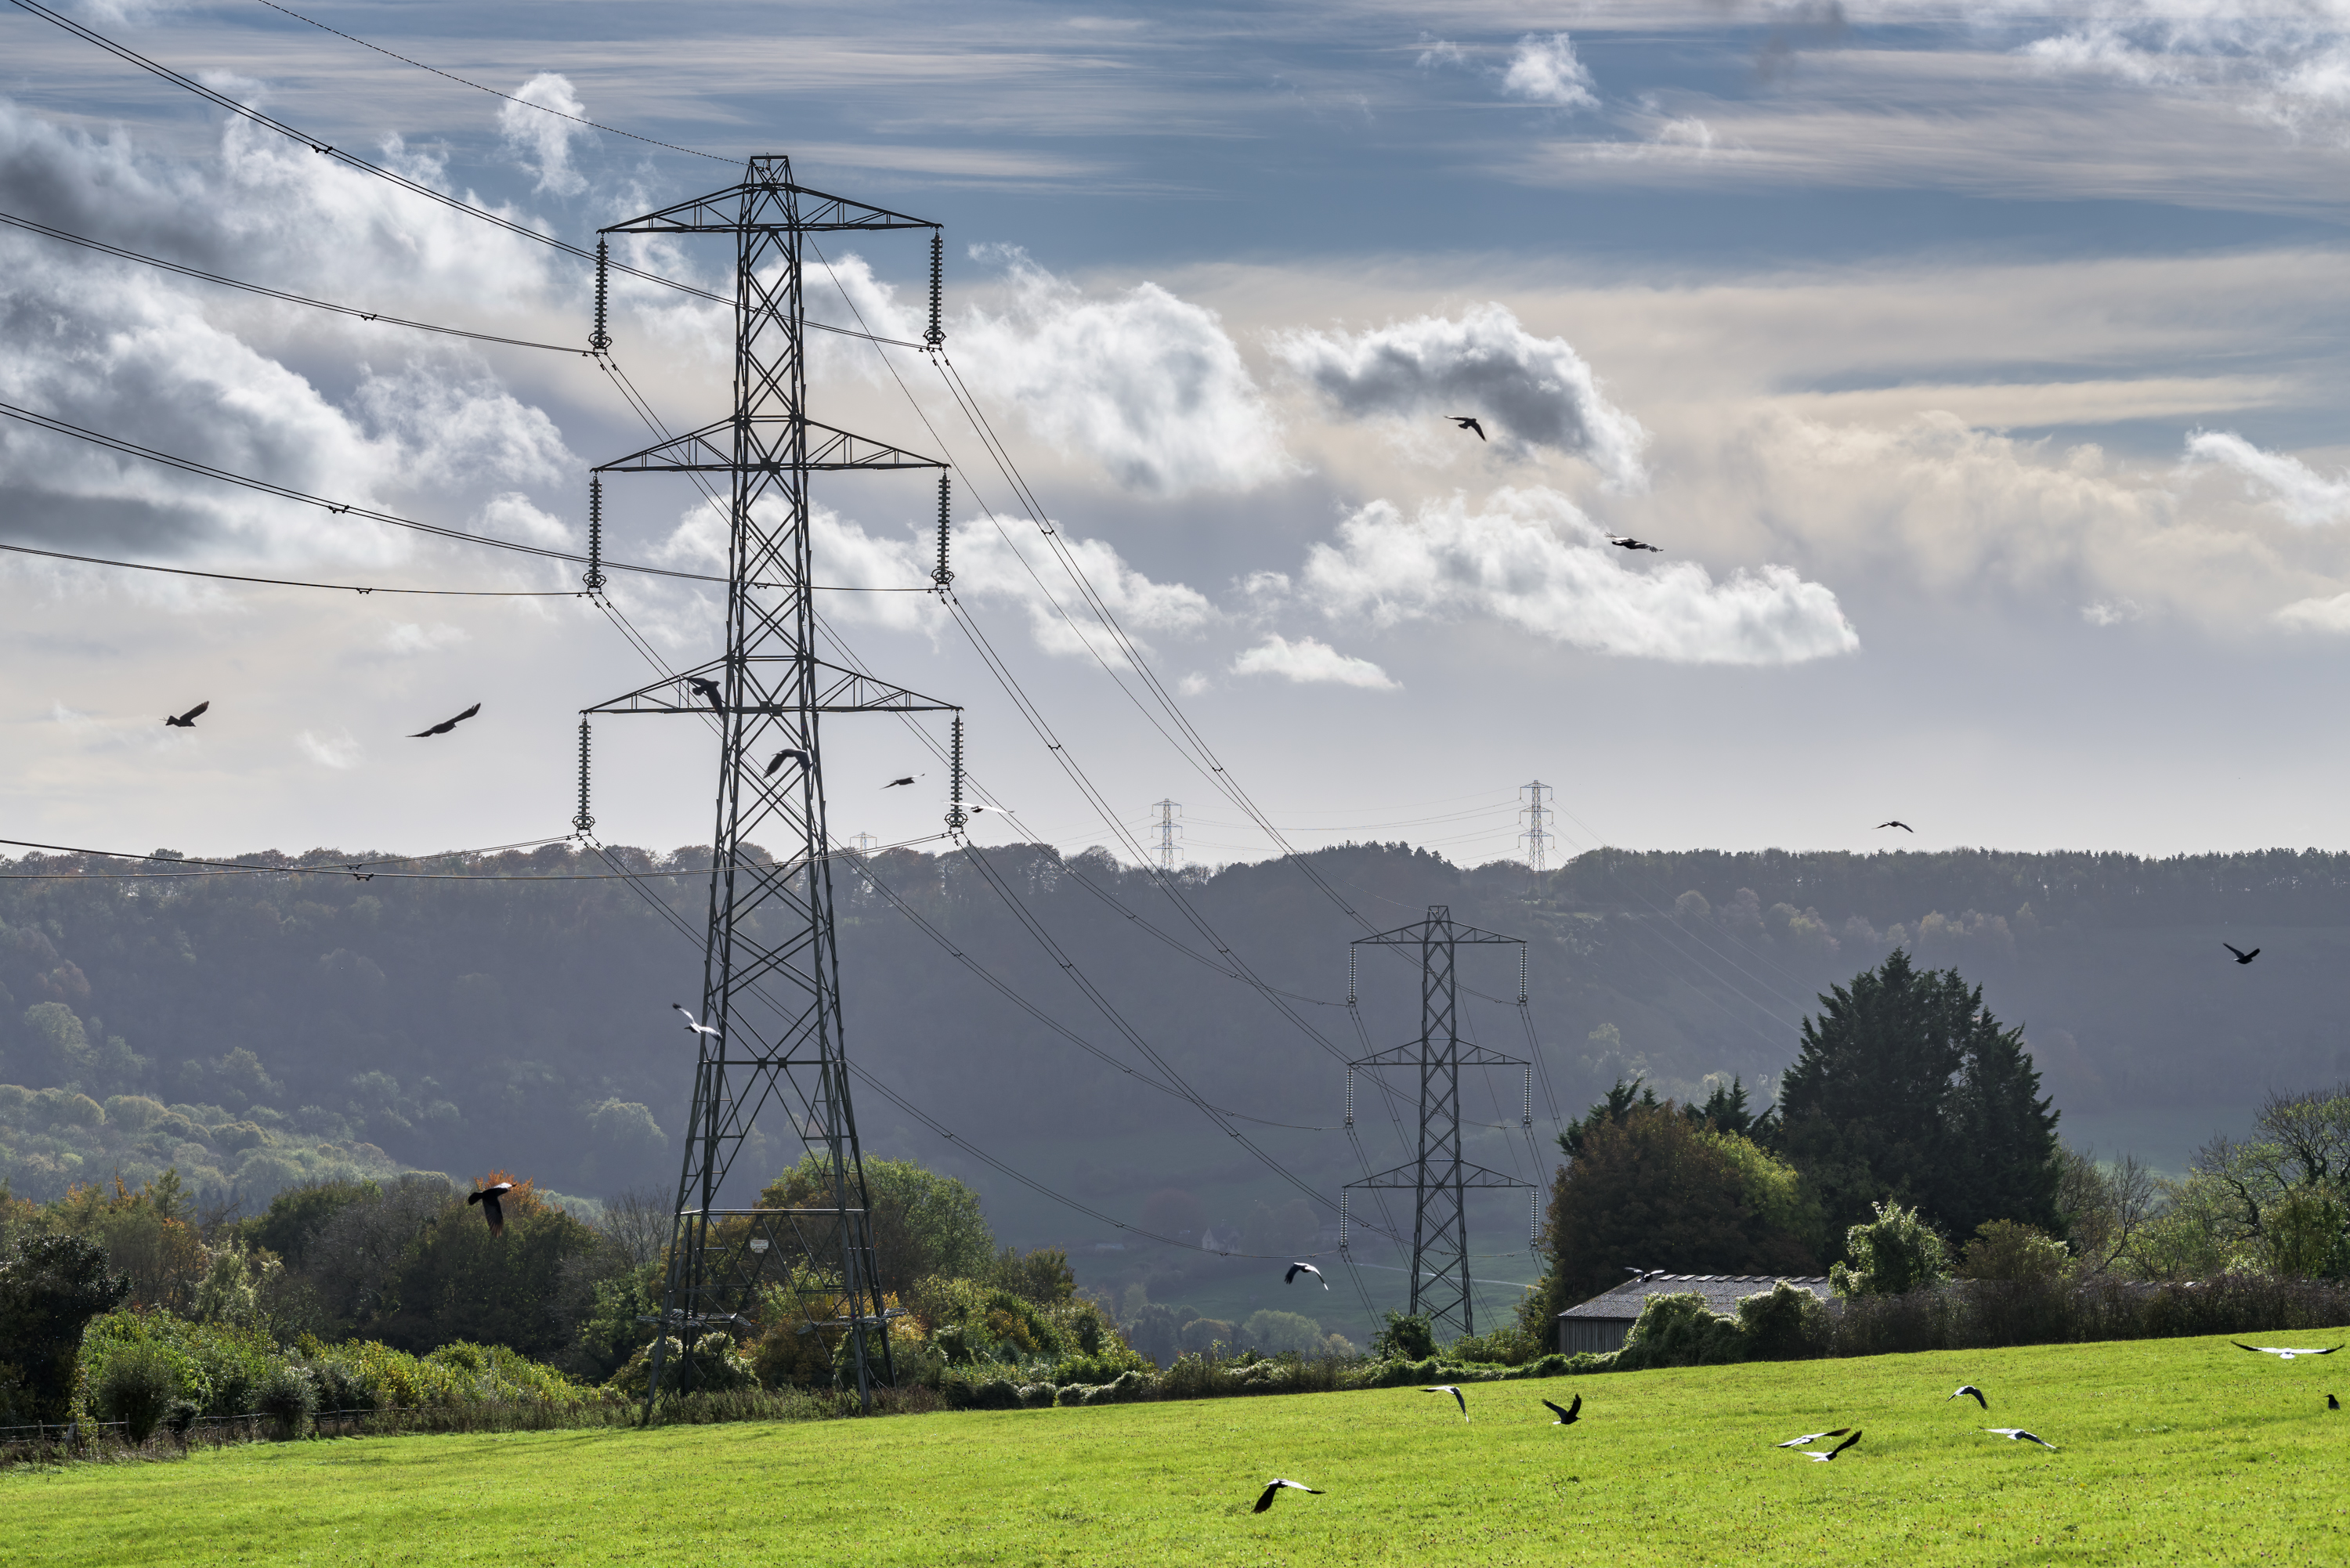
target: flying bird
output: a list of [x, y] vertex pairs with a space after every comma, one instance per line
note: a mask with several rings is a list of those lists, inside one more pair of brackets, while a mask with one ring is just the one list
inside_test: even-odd
[[688, 683], [694, 692], [707, 701], [714, 711], [724, 714], [723, 694], [717, 683], [702, 677], [688, 677]]
[[476, 703], [456, 716], [429, 728], [425, 731], [412, 734], [408, 738], [424, 738], [450, 732], [460, 723], [478, 714], [482, 705]]
[[358, 865], [348, 865], [347, 868], [357, 881], [363, 881], [374, 879], [375, 873], [361, 873]]
[[1915, 829], [1906, 823], [1898, 819], [1893, 819], [1877, 825], [1879, 831], [1887, 828], [1899, 828], [1904, 831], [1914, 833]]
[[2232, 945], [2223, 941], [2221, 945], [2234, 955], [2235, 962], [2240, 965], [2249, 965], [2258, 957], [2262, 950], [2257, 947], [2249, 952], [2235, 949]]
[[1835, 1448], [1825, 1452], [1807, 1452], [1804, 1457], [1810, 1459], [1821, 1462], [1832, 1462], [1838, 1455], [1858, 1443], [1863, 1434], [1861, 1430], [1856, 1429]]
[[1794, 1449], [1826, 1438], [1840, 1437], [1852, 1430], [1851, 1428], [1837, 1428], [1806, 1435], [1773, 1445], [1782, 1449]]
[[1971, 1385], [1962, 1385], [1945, 1399], [1948, 1402], [1960, 1397], [1973, 1397], [1981, 1407], [1987, 1411], [1988, 1406], [1986, 1397], [1980, 1389]]
[[1424, 1387], [1420, 1391], [1432, 1394], [1448, 1393], [1454, 1397], [1464, 1417], [1464, 1424], [1468, 1423], [1469, 1417], [1466, 1410], [1465, 1398], [1460, 1388], [1454, 1386], [1436, 1386]]
[[1292, 1283], [1300, 1272], [1312, 1274], [1326, 1292], [1329, 1288], [1326, 1280], [1317, 1267], [1307, 1262], [1294, 1262], [1284, 1273], [1284, 1284]]
[[1653, 553], [1661, 553], [1661, 547], [1643, 542], [1630, 536], [1620, 536], [1610, 535], [1608, 540], [1609, 545], [1634, 552], [1646, 551]]
[[2239, 1342], [2230, 1341], [2236, 1347], [2257, 1353], [2274, 1355], [2282, 1360], [2289, 1361], [2298, 1356], [2327, 1355], [2340, 1349], [2341, 1345], [2321, 1349], [2312, 1348], [2285, 1348], [2245, 1345]]
[[1458, 426], [1461, 430], [1476, 433], [1482, 441], [1488, 440], [1480, 421], [1476, 417], [1463, 416], [1445, 416]]
[[1578, 1419], [1582, 1398], [1578, 1393], [1575, 1397], [1570, 1407], [1564, 1408], [1544, 1398], [1540, 1401], [1558, 1417], [1552, 1424], [1564, 1426], [1573, 1424]]
[[2054, 1445], [2022, 1428], [1985, 1428], [1986, 1432], [2004, 1437], [2012, 1441], [2026, 1441], [2033, 1443], [2054, 1451], [2057, 1451]]
[[209, 700], [199, 703], [193, 708], [176, 717], [167, 716], [163, 722], [167, 726], [189, 728], [194, 727], [196, 719], [209, 710]]
[[786, 759], [796, 758], [804, 768], [808, 764], [808, 753], [802, 749], [786, 748], [776, 753], [766, 766], [764, 776], [772, 777], [781, 767]]
[[722, 1033], [718, 1028], [698, 1022], [693, 1015], [681, 1005], [673, 1003], [671, 1007], [684, 1017], [690, 1032], [716, 1038], [721, 1037]]
[[1295, 1490], [1315, 1495], [1324, 1495], [1322, 1489], [1315, 1489], [1295, 1480], [1277, 1478], [1268, 1483], [1254, 1505], [1253, 1511], [1259, 1513], [1266, 1511], [1272, 1505], [1276, 1496], [1284, 1489]]
[[502, 1196], [512, 1190], [515, 1184], [510, 1181], [503, 1181], [469, 1195], [467, 1199], [468, 1207], [477, 1203], [482, 1207], [490, 1230], [494, 1235], [502, 1235], [504, 1222], [500, 1199]]
[[1626, 1271], [1633, 1276], [1631, 1283], [1642, 1283], [1653, 1279], [1666, 1278], [1666, 1270], [1646, 1270], [1637, 1267], [1626, 1266]]
[[911, 785], [916, 783], [916, 776], [904, 776], [890, 781], [881, 787], [885, 789], [889, 788]]

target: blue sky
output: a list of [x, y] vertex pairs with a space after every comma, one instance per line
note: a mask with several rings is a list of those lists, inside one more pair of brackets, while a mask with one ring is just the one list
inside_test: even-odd
[[[806, 182], [941, 220], [950, 237], [950, 349], [1055, 522], [1225, 763], [1297, 842], [1409, 837], [1473, 862], [1513, 853], [1516, 785], [1559, 785], [1576, 844], [1864, 848], [1893, 815], [1931, 844], [2178, 851], [2339, 842], [2334, 809], [2350, 749], [2324, 721], [2350, 626], [2350, 453], [2340, 427], [2350, 7], [2338, 4], [1650, 4], [1128, 7], [320, 4], [304, 15], [478, 84], [723, 158], [787, 151]], [[560, 834], [568, 822], [573, 714], [648, 674], [605, 618], [569, 601], [390, 600], [169, 579], [0, 557], [0, 809], [17, 838], [129, 848], [436, 848]], [[543, 545], [583, 537], [586, 468], [646, 441], [612, 388], [582, 361], [319, 316], [0, 229], [0, 400], [308, 492]], [[0, 9], [0, 210], [150, 254], [373, 311], [562, 344], [585, 336], [584, 269], [250, 128], [18, 8]], [[248, 3], [64, 6], [89, 26], [332, 142], [567, 237], [732, 180], [732, 166], [556, 119]], [[228, 572], [388, 584], [556, 588], [567, 576], [149, 469], [14, 423], [0, 431], [0, 542]], [[958, 548], [965, 602], [1131, 826], [1161, 796], [1184, 801], [1202, 860], [1268, 852], [1124, 698], [1027, 575], [1057, 569], [979, 468]], [[1074, 847], [1110, 838], [926, 599], [837, 595], [839, 636], [904, 684], [970, 703], [974, 769], [1033, 832]], [[707, 737], [606, 726], [597, 811], [607, 837], [664, 846], [707, 837]], [[619, 289], [616, 357], [672, 425], [722, 410], [725, 323], [669, 294]], [[820, 486], [820, 558], [846, 583], [918, 582], [929, 501], [918, 485]], [[883, 796], [871, 784], [930, 764], [901, 731], [828, 732], [835, 826], [895, 840], [936, 830], [938, 780]], [[828, 345], [815, 363], [816, 415], [915, 448], [931, 436], [870, 355]], [[613, 553], [706, 570], [711, 531], [681, 492], [614, 488]], [[863, 240], [828, 253], [868, 317], [918, 329], [920, 246]], [[683, 588], [625, 581], [617, 601], [671, 663], [714, 653], [714, 606]], [[917, 360], [913, 395], [959, 458], [980, 449]], [[723, 286], [720, 254], [671, 251], [648, 264]], [[484, 713], [445, 744], [404, 736], [475, 701]], [[215, 708], [192, 734], [158, 721], [203, 697]], [[1483, 417], [1484, 444], [1441, 416]]]

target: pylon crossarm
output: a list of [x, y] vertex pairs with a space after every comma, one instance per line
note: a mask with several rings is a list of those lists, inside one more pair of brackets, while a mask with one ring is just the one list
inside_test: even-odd
[[[718, 472], [742, 473], [886, 469], [944, 469], [946, 463], [811, 420], [780, 414], [724, 419], [675, 436], [594, 469], [594, 473]], [[773, 441], [773, 450], [761, 451], [760, 434], [785, 435], [796, 429], [812, 432], [804, 455], [793, 455], [789, 441]], [[735, 440], [739, 432], [755, 452], [747, 462], [736, 452]]]
[[[1457, 1183], [1448, 1176], [1443, 1185], [1473, 1189], [1526, 1189], [1535, 1184], [1463, 1161], [1457, 1166], [1460, 1175]], [[1345, 1184], [1347, 1189], [1413, 1189], [1422, 1184], [1418, 1163], [1395, 1168], [1365, 1179]]]
[[[789, 182], [787, 179], [744, 182], [598, 230], [599, 234], [726, 234], [857, 230], [936, 229], [937, 223]], [[763, 199], [786, 192], [807, 202], [790, 221], [759, 222], [743, 210]]]
[[812, 674], [815, 688], [806, 701], [714, 704], [691, 688], [692, 677], [712, 678], [723, 670], [727, 661], [723, 656], [581, 711], [586, 715], [709, 713], [791, 718], [806, 713], [962, 711], [960, 705], [916, 692], [819, 659], [752, 654], [741, 661], [747, 666], [794, 664]]
[[1347, 1064], [1354, 1068], [1440, 1066], [1450, 1064], [1463, 1066], [1527, 1066], [1527, 1061], [1463, 1043], [1450, 1054], [1430, 1054], [1419, 1041]]

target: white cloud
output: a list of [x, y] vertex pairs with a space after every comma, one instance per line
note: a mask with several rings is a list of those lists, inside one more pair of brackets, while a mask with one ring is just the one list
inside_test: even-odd
[[2290, 522], [2305, 527], [2350, 521], [2350, 474], [2328, 479], [2293, 457], [2262, 450], [2233, 432], [2199, 431], [2189, 437], [2185, 447], [2189, 460], [2217, 463], [2242, 473], [2248, 480], [2273, 493], [2275, 504]]
[[1640, 455], [1648, 437], [1637, 420], [1607, 400], [1590, 367], [1564, 337], [1538, 337], [1526, 331], [1507, 306], [1491, 302], [1454, 318], [1424, 317], [1358, 333], [1308, 330], [1276, 334], [1270, 342], [1274, 356], [1316, 389], [1344, 416], [1430, 419], [1450, 414], [1474, 415], [1488, 422], [1487, 434], [1505, 455], [1523, 455], [1527, 447], [1545, 447], [1590, 461], [1615, 488], [1637, 488], [1646, 481]]
[[1385, 501], [1373, 502], [1341, 523], [1336, 543], [1313, 546], [1304, 574], [1305, 593], [1331, 618], [1367, 616], [1378, 626], [1420, 618], [1486, 618], [1512, 624], [1560, 642], [1610, 654], [1685, 662], [1756, 665], [1797, 662], [1856, 650], [1859, 642], [1830, 590], [1777, 565], [1738, 573], [1719, 585], [1697, 564], [1679, 561], [1638, 570], [1606, 544], [1606, 535], [1563, 495], [1546, 488], [1498, 491], [1478, 513], [1461, 497], [1424, 504], [1414, 518]]
[[539, 192], [558, 196], [577, 195], [587, 188], [587, 182], [570, 161], [574, 140], [592, 140], [595, 132], [576, 121], [586, 115], [585, 108], [566, 77], [552, 72], [535, 75], [514, 96], [522, 102], [504, 102], [499, 109], [499, 128], [509, 150], [536, 174]]
[[1598, 102], [1590, 73], [1575, 54], [1568, 34], [1559, 32], [1545, 38], [1530, 34], [1519, 41], [1504, 70], [1502, 89], [1505, 95], [1562, 109], [1597, 108]]
[[2135, 602], [2126, 597], [2098, 601], [2080, 606], [2080, 615], [2088, 625], [2102, 628], [2137, 619], [2143, 612]]
[[471, 641], [471, 635], [460, 627], [439, 622], [429, 626], [419, 623], [399, 623], [392, 627], [381, 640], [381, 647], [397, 657], [436, 652]]
[[1414, 63], [1419, 68], [1425, 69], [1463, 66], [1467, 59], [1466, 52], [1456, 44], [1423, 33], [1420, 39], [1423, 46]]
[[1113, 298], [1095, 298], [1036, 265], [1015, 249], [984, 253], [1005, 263], [1008, 295], [1001, 315], [976, 308], [959, 322], [955, 339], [971, 350], [958, 364], [981, 392], [1015, 409], [1036, 432], [1062, 451], [1091, 460], [1127, 490], [1157, 493], [1248, 490], [1292, 472], [1273, 413], [1216, 315], [1147, 281]]
[[2312, 597], [2291, 603], [2273, 612], [2272, 619], [2289, 629], [2336, 634], [2350, 633], [2350, 592], [2330, 597]]
[[1233, 674], [1275, 674], [1295, 683], [1331, 683], [1376, 690], [1399, 690], [1401, 684], [1370, 660], [1347, 655], [1309, 636], [1293, 641], [1274, 633], [1258, 645], [1241, 653], [1230, 666]]
[[328, 735], [305, 729], [296, 738], [297, 747], [307, 759], [321, 766], [339, 771], [347, 771], [356, 767], [362, 759], [363, 749], [348, 730], [344, 729]]
[[[958, 596], [1015, 602], [1026, 610], [1035, 641], [1045, 650], [1066, 657], [1099, 657], [1115, 666], [1126, 662], [1056, 564], [1042, 558], [1044, 545], [1020, 542], [1045, 582], [1041, 587], [992, 523], [983, 519], [954, 530], [952, 550]], [[1157, 582], [1127, 564], [1113, 546], [1102, 540], [1078, 538], [1062, 531], [1062, 541], [1109, 613], [1147, 650], [1146, 635], [1196, 636], [1219, 618], [1211, 601], [1185, 584]], [[1027, 528], [1026, 522], [1005, 519], [1006, 531]], [[1077, 623], [1073, 628], [1055, 601]]]

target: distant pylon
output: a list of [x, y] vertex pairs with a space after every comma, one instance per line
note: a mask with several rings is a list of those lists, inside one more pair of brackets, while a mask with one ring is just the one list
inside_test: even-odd
[[850, 842], [856, 853], [861, 857], [869, 856], [872, 849], [879, 841], [872, 834], [861, 832], [852, 836]]
[[1176, 869], [1183, 857], [1183, 852], [1178, 843], [1181, 829], [1176, 818], [1181, 808], [1180, 804], [1163, 798], [1152, 807], [1159, 813], [1157, 830], [1159, 836], [1158, 855], [1161, 871], [1171, 872]]
[[1546, 826], [1554, 813], [1545, 804], [1546, 798], [1555, 793], [1553, 788], [1537, 780], [1521, 787], [1521, 794], [1529, 797], [1529, 805], [1521, 808], [1520, 815], [1528, 821], [1528, 828], [1518, 836], [1526, 846], [1528, 865], [1537, 874], [1546, 871], [1548, 849], [1553, 836]]

